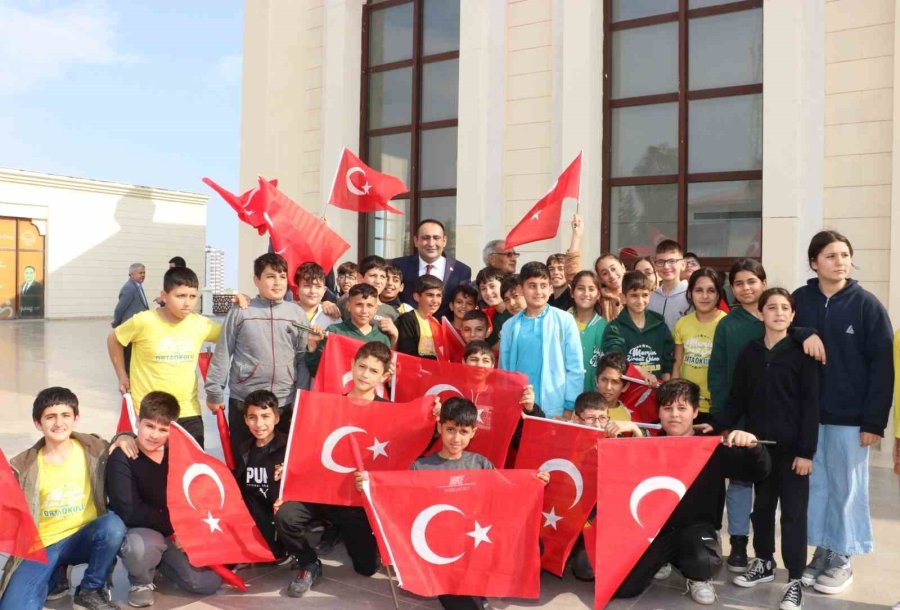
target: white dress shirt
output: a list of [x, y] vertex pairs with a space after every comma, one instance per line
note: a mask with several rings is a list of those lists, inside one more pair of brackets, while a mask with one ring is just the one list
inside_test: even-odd
[[[431, 264], [432, 268], [429, 274], [443, 281], [444, 278], [447, 260], [443, 255]], [[419, 256], [419, 264], [418, 277], [422, 276], [426, 274], [426, 267], [427, 263]]]

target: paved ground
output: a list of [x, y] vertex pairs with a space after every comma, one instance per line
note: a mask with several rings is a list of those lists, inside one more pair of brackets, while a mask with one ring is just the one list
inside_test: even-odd
[[[0, 323], [0, 447], [10, 457], [33, 443], [38, 437], [30, 421], [31, 404], [37, 391], [50, 385], [68, 386], [79, 396], [82, 413], [80, 429], [107, 435], [115, 430], [119, 406], [115, 378], [106, 355], [105, 339], [109, 329], [109, 320], [82, 320], [78, 321], [17, 321]], [[185, 595], [163, 582], [154, 607], [160, 610], [189, 608], [195, 610], [214, 608], [279, 610], [298, 607], [321, 609], [392, 609], [393, 605], [388, 581], [382, 573], [371, 579], [357, 576], [349, 566], [341, 548], [327, 559], [323, 581], [302, 601], [283, 597], [283, 591], [292, 575], [287, 569], [256, 568], [242, 573], [252, 586], [247, 593], [224, 592], [201, 599]], [[854, 560], [855, 582], [842, 596], [829, 598], [810, 592], [805, 599], [805, 609], [854, 610], [885, 609], [900, 600], [900, 496], [897, 478], [890, 469], [890, 448], [887, 442], [881, 451], [872, 451], [871, 492], [877, 553]], [[579, 609], [592, 608], [592, 586], [567, 576], [564, 580], [545, 574], [542, 580], [542, 593], [540, 601], [491, 599], [490, 606], [496, 609], [534, 608]], [[777, 608], [786, 574], [780, 569], [776, 583], [742, 591], [727, 582], [724, 570], [717, 580], [718, 608]], [[685, 583], [675, 574], [667, 581], [655, 584], [638, 599], [614, 601], [609, 607], [615, 610], [698, 608], [688, 597], [682, 595]], [[399, 592], [402, 608], [439, 608], [439, 603]], [[115, 599], [124, 600], [128, 585], [121, 567], [115, 572]], [[220, 452], [212, 418], [208, 417], [206, 438], [211, 452]], [[59, 600], [47, 608], [71, 609], [70, 600]], [[72, 578], [77, 582], [81, 574], [76, 570]]]

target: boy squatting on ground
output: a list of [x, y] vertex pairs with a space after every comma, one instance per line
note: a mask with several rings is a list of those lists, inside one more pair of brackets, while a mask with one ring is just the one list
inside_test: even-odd
[[[200, 405], [197, 396], [197, 378], [196, 371], [199, 353], [204, 341], [217, 341], [221, 329], [218, 324], [193, 312], [198, 296], [199, 281], [195, 273], [188, 268], [174, 267], [165, 272], [160, 298], [166, 303], [160, 308], [139, 313], [112, 331], [107, 340], [108, 352], [119, 382], [119, 389], [123, 394], [130, 391], [135, 405], [139, 405], [146, 394], [155, 390], [168, 392], [177, 398], [180, 408], [179, 424], [203, 446], [204, 436]], [[132, 355], [129, 374], [124, 367], [124, 345], [132, 344]]]
[[34, 446], [11, 459], [10, 463], [34, 516], [48, 559], [47, 564], [11, 557], [7, 559], [0, 588], [0, 610], [42, 610], [57, 567], [87, 563], [87, 568], [74, 596], [73, 607], [77, 610], [107, 610], [119, 607], [107, 601], [104, 587], [125, 534], [125, 525], [115, 513], [107, 511], [104, 481], [108, 455], [108, 444], [97, 436], [74, 432], [79, 420], [78, 398], [67, 388], [51, 387], [43, 390], [35, 398], [32, 414], [34, 427], [44, 435]]

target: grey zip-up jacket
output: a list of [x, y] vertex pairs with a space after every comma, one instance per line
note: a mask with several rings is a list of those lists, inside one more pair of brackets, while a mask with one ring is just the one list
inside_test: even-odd
[[674, 331], [674, 327], [677, 321], [692, 310], [687, 298], [687, 290], [688, 282], [682, 279], [677, 286], [666, 296], [661, 286], [651, 293], [648, 309], [657, 313], [663, 316], [670, 331]]
[[295, 379], [295, 354], [306, 350], [307, 333], [295, 327], [293, 323], [308, 324], [302, 308], [293, 302], [275, 301], [254, 297], [246, 310], [235, 306], [229, 311], [223, 324], [218, 342], [210, 364], [205, 387], [208, 402], [224, 403], [224, 389], [227, 382], [231, 398], [242, 401], [253, 391], [263, 389], [273, 392], [281, 405], [285, 405], [293, 394]]

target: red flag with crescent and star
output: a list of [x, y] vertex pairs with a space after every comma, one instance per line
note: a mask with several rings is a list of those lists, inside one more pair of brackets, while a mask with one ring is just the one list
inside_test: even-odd
[[597, 495], [597, 517], [594, 523], [596, 537], [595, 560], [597, 566], [595, 584], [595, 609], [603, 609], [656, 536], [721, 442], [720, 436], [689, 436], [685, 437], [659, 437], [648, 439], [620, 439], [598, 442]]
[[[266, 232], [266, 224], [262, 212], [265, 211], [262, 203], [259, 198], [255, 198], [259, 191], [259, 186], [255, 187], [238, 196], [225, 189], [209, 178], [205, 177], [201, 180], [219, 194], [222, 198], [237, 214], [239, 220], [257, 229], [261, 236]], [[273, 187], [277, 187], [278, 180], [274, 179], [269, 182]]]
[[466, 345], [459, 332], [445, 316], [441, 319], [444, 353], [441, 359], [457, 363], [462, 363]]
[[428, 597], [443, 594], [500, 597], [537, 598], [540, 592], [540, 563], [538, 542], [543, 486], [533, 470], [433, 470], [398, 472], [370, 472], [365, 487], [365, 508], [380, 546], [386, 553], [384, 561], [393, 565], [400, 586], [415, 594]]
[[204, 452], [192, 437], [179, 426], [173, 422], [168, 442], [169, 464], [167, 479], [167, 505], [177, 541], [195, 568], [223, 564], [273, 562], [274, 558], [266, 542], [244, 504], [240, 490], [233, 476], [224, 463]]
[[581, 163], [581, 152], [560, 175], [545, 195], [535, 204], [509, 233], [504, 244], [504, 249], [511, 249], [520, 245], [552, 238], [557, 235], [559, 226], [563, 202], [567, 198], [579, 199]]
[[659, 419], [656, 398], [656, 388], [645, 380], [639, 368], [629, 362], [627, 373], [623, 377], [626, 384], [620, 396], [620, 402], [631, 412], [632, 421], [643, 423], [656, 423]]
[[545, 489], [542, 513], [543, 518], [540, 536], [544, 549], [541, 559], [542, 568], [560, 577], [564, 574], [565, 565], [572, 548], [582, 531], [590, 513], [597, 501], [597, 440], [605, 437], [603, 430], [567, 422], [531, 417], [525, 417], [520, 444], [515, 464], [516, 468], [544, 471], [550, 474], [550, 483]]
[[345, 506], [361, 506], [363, 497], [355, 490], [353, 473], [358, 470], [406, 470], [424, 450], [433, 436], [435, 421], [432, 411], [434, 404], [433, 397], [420, 397], [405, 403], [369, 401], [337, 395], [299, 390], [290, 432], [282, 479], [281, 496], [286, 502], [291, 500]]
[[[336, 394], [345, 394], [353, 389], [352, 363], [355, 355], [365, 342], [335, 333], [331, 333], [328, 337], [320, 361], [318, 369], [311, 388], [312, 391]], [[382, 384], [376, 387], [376, 395], [382, 398], [388, 399], [387, 389]], [[396, 352], [391, 352], [395, 362], [400, 355]]]
[[46, 564], [48, 560], [45, 549], [21, 487], [2, 450], [0, 450], [0, 553]]
[[[467, 449], [488, 458], [496, 467], [502, 467], [505, 463], [511, 440], [524, 409], [519, 401], [528, 382], [527, 377], [521, 373], [426, 359], [400, 354], [397, 358], [395, 366], [396, 370], [393, 386], [394, 398], [399, 401], [408, 401], [420, 396], [439, 396], [442, 402], [457, 395], [473, 402], [478, 410], [477, 430]], [[439, 439], [434, 445], [433, 451], [439, 451], [442, 445]]]
[[403, 213], [387, 203], [394, 197], [409, 190], [407, 186], [397, 177], [379, 172], [366, 165], [348, 149], [344, 148], [341, 153], [332, 188], [329, 203], [339, 208], [359, 212], [370, 212], [385, 211], [397, 214]]

